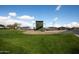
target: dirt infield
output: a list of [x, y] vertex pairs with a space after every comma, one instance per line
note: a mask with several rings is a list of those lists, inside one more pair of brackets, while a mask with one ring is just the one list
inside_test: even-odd
[[66, 31], [64, 30], [55, 30], [53, 31], [43, 31], [45, 32], [37, 31], [26, 31], [22, 33], [26, 34], [55, 34], [60, 33]]

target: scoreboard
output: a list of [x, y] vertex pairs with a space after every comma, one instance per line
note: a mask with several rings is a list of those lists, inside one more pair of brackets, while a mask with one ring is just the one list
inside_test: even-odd
[[36, 30], [43, 31], [43, 21], [36, 21]]

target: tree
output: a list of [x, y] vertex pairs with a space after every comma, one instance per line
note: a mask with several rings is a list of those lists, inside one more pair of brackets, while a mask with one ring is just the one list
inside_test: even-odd
[[14, 23], [13, 25], [15, 29], [19, 28], [21, 24], [19, 23]]
[[5, 28], [5, 26], [1, 24], [0, 23], [0, 28]]
[[21, 24], [19, 23], [15, 23], [13, 24], [12, 25], [10, 24], [6, 26], [11, 29], [15, 29], [19, 28]]

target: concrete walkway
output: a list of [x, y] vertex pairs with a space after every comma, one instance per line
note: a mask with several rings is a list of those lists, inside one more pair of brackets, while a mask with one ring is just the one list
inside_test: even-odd
[[78, 29], [72, 31], [75, 35], [75, 36], [79, 37], [79, 29], [77, 30]]
[[56, 30], [54, 31], [43, 31], [45, 32], [37, 31], [26, 31], [22, 33], [26, 34], [55, 34], [60, 33], [65, 31], [63, 30]]
[[76, 33], [75, 36], [79, 37], [78, 33], [77, 35]]

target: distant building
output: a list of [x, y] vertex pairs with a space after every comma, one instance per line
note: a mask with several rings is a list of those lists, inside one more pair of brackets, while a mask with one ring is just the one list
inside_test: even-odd
[[25, 30], [30, 30], [32, 29], [28, 26], [26, 27], [21, 27], [18, 29]]
[[56, 27], [49, 27], [45, 29], [48, 31], [58, 30], [58, 28]]
[[66, 30], [68, 28], [64, 27], [59, 27], [58, 30]]

